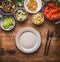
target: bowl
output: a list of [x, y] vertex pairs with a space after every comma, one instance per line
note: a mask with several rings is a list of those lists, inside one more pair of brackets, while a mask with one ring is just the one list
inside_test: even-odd
[[41, 25], [44, 21], [44, 14], [43, 16], [42, 12], [38, 12], [38, 13], [32, 15], [32, 23], [34, 23], [36, 25]]
[[[13, 8], [13, 6], [14, 6], [15, 8], [13, 9], [13, 11], [11, 10], [11, 7], [7, 5], [5, 7], [3, 7], [2, 3], [0, 4], [0, 11], [3, 15], [12, 15], [14, 13], [14, 10], [16, 9], [17, 6], [15, 0], [13, 0], [13, 3], [15, 4], [12, 6], [12, 8]], [[9, 12], [7, 12], [8, 11], [7, 9], [10, 9]], [[5, 8], [6, 10], [3, 9]], [[2, 0], [1, 1], [2, 2]], [[6, 3], [6, 2], [5, 2]], [[3, 3], [4, 4], [4, 3]], [[12, 4], [12, 3], [11, 4]], [[15, 6], [14, 5], [15, 5]], [[8, 7], [7, 6], [8, 6]]]
[[[0, 25], [3, 30], [8, 31], [12, 30], [15, 27], [15, 21], [14, 18], [10, 16], [5, 16], [2, 18], [0, 22]], [[7, 19], [4, 18], [10, 18], [10, 22], [9, 21], [10, 24], [8, 28], [6, 28], [3, 26], [3, 21], [4, 21], [4, 19], [5, 19], [5, 22], [6, 22], [6, 20], [8, 21]], [[11, 20], [12, 20], [12, 24], [11, 24]], [[6, 24], [9, 24], [7, 23], [5, 24], [6, 27]]]
[[[31, 5], [28, 6], [31, 6], [33, 9], [32, 3], [33, 5], [37, 2], [39, 4], [37, 6], [39, 7], [35, 8], [37, 10], [33, 11], [29, 10], [27, 6], [27, 4], [28, 4], [30, 0], [26, 0], [24, 2], [24, 7], [26, 11], [33, 14], [34, 13], [36, 13], [40, 11], [42, 7], [42, 1], [40, 0], [36, 0], [36, 2], [34, 4], [33, 1], [35, 0], [31, 0], [32, 1]], [[31, 9], [31, 8], [30, 7], [30, 9]]]
[[[43, 7], [42, 11], [46, 19], [50, 21], [55, 22], [60, 19], [60, 15], [59, 14], [60, 14], [60, 10], [58, 9], [59, 8], [59, 6], [56, 6], [56, 4], [54, 2], [50, 1], [48, 2]], [[52, 10], [51, 8], [53, 7], [54, 9]], [[54, 13], [53, 10], [56, 12]], [[53, 16], [54, 16], [54, 18], [52, 19]], [[49, 17], [47, 17], [47, 14]], [[51, 13], [49, 14], [49, 12]], [[50, 10], [50, 11], [47, 11]], [[44, 10], [44, 9], [46, 9]], [[44, 11], [46, 11], [44, 12]], [[59, 13], [58, 12], [59, 11]], [[50, 4], [50, 5], [49, 4]], [[54, 5], [54, 6], [53, 5]], [[55, 7], [56, 6], [56, 7]], [[56, 16], [56, 17], [55, 17]], [[50, 18], [49, 18], [50, 17]]]
[[16, 21], [21, 22], [22, 22], [26, 21], [28, 17], [28, 13], [22, 8], [17, 8], [14, 13], [14, 17]]

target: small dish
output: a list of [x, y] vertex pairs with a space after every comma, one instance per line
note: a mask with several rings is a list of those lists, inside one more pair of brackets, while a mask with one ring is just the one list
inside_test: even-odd
[[33, 53], [34, 52], [40, 47], [41, 43], [41, 37], [39, 32], [33, 28], [29, 27], [27, 27], [22, 29], [17, 33], [16, 38], [16, 45], [18, 49], [24, 53]]
[[[0, 22], [0, 25], [3, 30], [8, 31], [12, 30], [15, 26], [15, 21], [13, 17], [9, 16], [6, 16], [2, 18]], [[9, 20], [4, 18], [10, 18], [10, 19], [9, 23], [8, 21]], [[5, 19], [5, 21], [3, 20]], [[7, 21], [7, 22], [6, 23], [6, 21]]]
[[17, 22], [22, 22], [27, 20], [28, 16], [28, 14], [23, 8], [19, 8], [15, 10], [14, 15], [15, 20], [19, 21]]
[[[34, 13], [36, 13], [40, 11], [42, 7], [42, 1], [40, 0], [31, 0], [30, 4], [29, 3], [30, 0], [25, 0], [24, 3], [24, 7], [26, 11], [33, 14]], [[36, 9], [33, 11], [29, 10], [27, 6], [27, 4], [29, 4], [29, 8]], [[35, 4], [36, 4], [36, 5], [35, 6]], [[32, 7], [32, 5], [33, 5], [33, 6]], [[30, 6], [31, 6], [31, 7], [30, 8]], [[34, 8], [35, 7], [37, 8]]]
[[15, 0], [2, 0], [0, 6], [1, 11], [0, 12], [4, 15], [12, 15], [13, 14], [15, 9], [16, 9], [16, 4]]
[[41, 25], [44, 21], [44, 14], [43, 16], [42, 12], [38, 12], [38, 13], [32, 15], [32, 22], [36, 25]]

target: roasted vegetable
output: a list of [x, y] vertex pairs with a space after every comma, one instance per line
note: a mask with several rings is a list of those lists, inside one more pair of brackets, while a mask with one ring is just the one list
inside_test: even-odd
[[15, 5], [14, 1], [12, 0], [3, 0], [0, 7], [2, 10], [3, 11], [7, 13], [10, 13], [14, 11], [16, 6]]

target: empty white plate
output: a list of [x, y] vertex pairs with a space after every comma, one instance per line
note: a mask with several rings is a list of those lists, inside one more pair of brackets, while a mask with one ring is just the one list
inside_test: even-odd
[[39, 47], [41, 44], [41, 37], [39, 32], [33, 28], [29, 27], [27, 27], [22, 29], [17, 33], [16, 38], [16, 44], [19, 50], [20, 50], [25, 53], [32, 53], [36, 51]]

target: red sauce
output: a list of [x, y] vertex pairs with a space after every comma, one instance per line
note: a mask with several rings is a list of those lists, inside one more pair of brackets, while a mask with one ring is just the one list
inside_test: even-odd
[[56, 18], [60, 17], [60, 7], [56, 6], [57, 5], [53, 2], [49, 2], [44, 6], [43, 11], [43, 13], [47, 19], [51, 20], [58, 19]]

